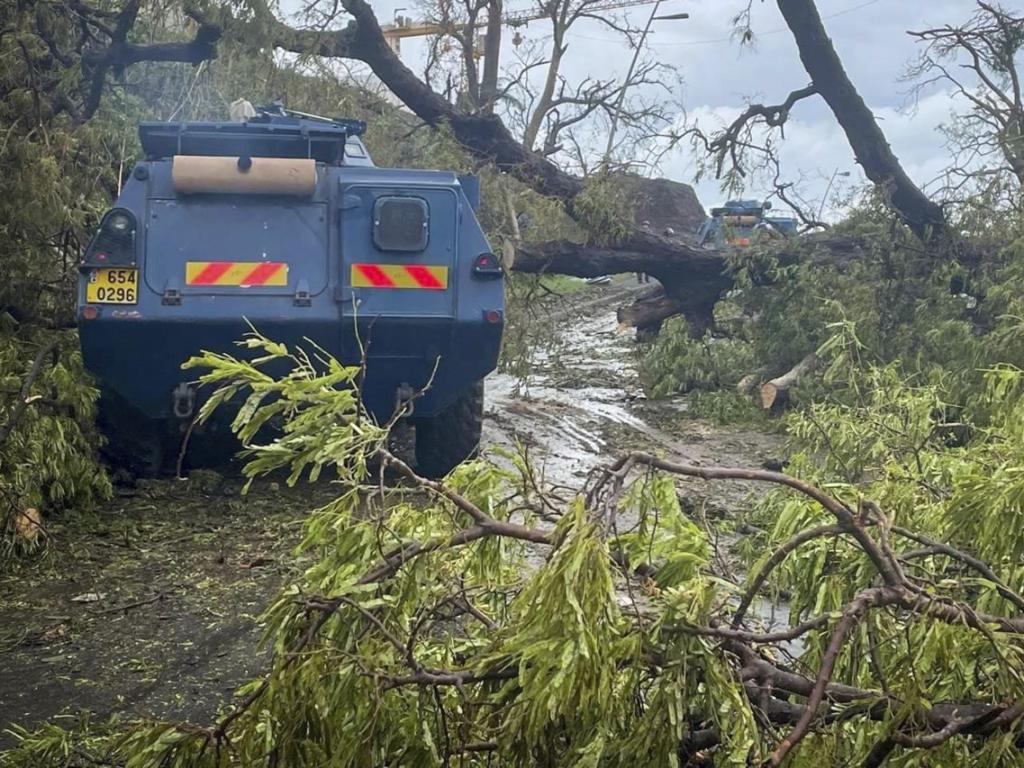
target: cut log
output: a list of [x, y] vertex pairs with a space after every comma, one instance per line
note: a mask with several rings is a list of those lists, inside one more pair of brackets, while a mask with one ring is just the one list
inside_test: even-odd
[[761, 385], [760, 392], [761, 407], [766, 410], [778, 410], [784, 407], [788, 401], [788, 393], [791, 387], [799, 382], [801, 378], [810, 373], [817, 367], [818, 361], [817, 356], [813, 353], [807, 356], [791, 369], [780, 376], [770, 380]]
[[621, 327], [632, 327], [641, 330], [658, 328], [664, 320], [679, 313], [681, 309], [681, 304], [677, 299], [662, 295], [653, 298], [639, 299], [631, 304], [617, 309], [617, 319]]

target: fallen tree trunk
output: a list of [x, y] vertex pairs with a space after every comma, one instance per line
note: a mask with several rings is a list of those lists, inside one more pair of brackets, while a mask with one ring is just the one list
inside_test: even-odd
[[801, 378], [812, 372], [818, 366], [818, 357], [813, 353], [808, 355], [795, 366], [785, 373], [762, 384], [759, 390], [760, 404], [764, 410], [778, 410], [784, 407], [788, 401], [788, 395], [790, 388], [799, 382]]
[[643, 299], [638, 299], [631, 304], [618, 308], [617, 313], [617, 320], [621, 327], [631, 327], [641, 330], [650, 330], [659, 328], [663, 321], [681, 312], [681, 304], [677, 299], [664, 295], [663, 290], [659, 296]]
[[[679, 304], [674, 314], [684, 314], [692, 332], [699, 338], [712, 323], [714, 306], [724, 293], [734, 285], [726, 264], [727, 250], [701, 248], [685, 235], [662, 235], [639, 226], [635, 234], [614, 245], [583, 244], [567, 241], [535, 243], [524, 242], [516, 244], [511, 270], [527, 273], [557, 273], [586, 278], [609, 274], [645, 272], [658, 280], [662, 287], [637, 297], [638, 304], [657, 295], [666, 295]], [[780, 267], [803, 263], [842, 272], [863, 260], [866, 246], [859, 237], [829, 235], [809, 236], [780, 243], [774, 257]], [[772, 272], [761, 275], [751, 274], [756, 283], [765, 284], [775, 279]], [[645, 319], [650, 308], [637, 308], [637, 314]]]
[[722, 294], [732, 286], [732, 278], [727, 272], [723, 252], [696, 247], [686, 237], [661, 235], [639, 228], [634, 233], [613, 245], [584, 244], [565, 241], [541, 243], [522, 243], [517, 246], [513, 266], [514, 271], [530, 273], [562, 273], [585, 278], [617, 273], [646, 272], [661, 283], [665, 293], [674, 303], [674, 313], [683, 313], [693, 334], [701, 337], [713, 321], [713, 308]]

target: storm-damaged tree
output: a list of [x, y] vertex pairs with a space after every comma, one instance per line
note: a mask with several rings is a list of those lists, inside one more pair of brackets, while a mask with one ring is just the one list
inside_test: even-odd
[[979, 1], [975, 13], [966, 23], [910, 32], [925, 48], [906, 74], [915, 84], [915, 93], [936, 84], [949, 88], [970, 107], [966, 112], [955, 114], [951, 123], [943, 127], [953, 159], [946, 172], [947, 180], [943, 195], [954, 202], [990, 189], [995, 192], [995, 199], [1004, 198], [1020, 207], [1024, 191], [1024, 71], [1019, 63], [1024, 47], [1024, 14], [1011, 12], [993, 3]]
[[[193, 7], [187, 12], [197, 23], [188, 42], [136, 45], [127, 40], [140, 4], [128, 3], [120, 12], [84, 7], [89, 22], [83, 44], [87, 49], [85, 115], [91, 108], [107, 74], [148, 58], [192, 62], [214, 55], [216, 41], [223, 36], [257, 48], [267, 46], [307, 56], [362, 61], [419, 118], [431, 126], [446, 127], [466, 151], [523, 181], [539, 193], [557, 198], [585, 229], [599, 232], [595, 242], [562, 241], [518, 244], [514, 268], [526, 272], [551, 271], [588, 277], [617, 272], [647, 272], [659, 280], [698, 335], [711, 323], [713, 304], [732, 283], [722, 254], [697, 248], [684, 236], [651, 231], [619, 209], [613, 196], [587, 196], [587, 185], [542, 154], [526, 147], [496, 115], [466, 110], [432, 90], [399, 60], [387, 43], [371, 7], [363, 0], [342, 0], [341, 6], [351, 19], [346, 27], [325, 26], [293, 27], [279, 20], [264, 0], [248, 0], [233, 14], [228, 6]], [[826, 100], [847, 136], [859, 163], [911, 229], [931, 243], [940, 242], [947, 231], [943, 212], [911, 182], [890, 149], [876, 121], [844, 71], [812, 0], [778, 0], [779, 8], [796, 42], [812, 84], [793, 92], [780, 106], [752, 105], [720, 143], [723, 152], [732, 154], [730, 138], [747, 122], [761, 118], [772, 128], [783, 125], [794, 103], [816, 95]], [[557, 94], [557, 70], [551, 92]]]
[[[667, 107], [673, 68], [641, 59], [644, 35], [624, 18], [616, 18], [607, 0], [561, 0], [505, 15], [500, 3], [471, 0], [456, 4], [446, 0], [426, 6], [426, 21], [442, 31], [431, 40], [424, 76], [426, 83], [444, 81], [443, 96], [473, 113], [498, 114], [527, 151], [534, 150], [586, 179], [599, 158], [594, 150], [610, 123], [621, 125], [620, 144], [643, 151], [631, 152], [623, 167], [633, 173], [657, 166], [659, 160], [677, 141], [671, 134], [672, 115]], [[630, 68], [624, 81], [587, 77], [573, 82], [562, 73], [569, 49], [568, 35], [575, 24], [588, 19], [601, 22], [636, 50], [637, 65]], [[504, 183], [491, 187], [499, 209], [504, 209], [505, 224], [498, 228], [505, 262], [512, 266], [515, 246], [522, 242], [522, 223], [533, 223], [532, 216], [516, 207], [523, 191], [521, 184]], [[498, 71], [502, 26], [515, 29], [510, 60]], [[659, 90], [665, 98], [650, 99], [648, 90]], [[600, 170], [608, 172], [608, 163], [603, 163]], [[536, 228], [527, 233], [535, 238]]]

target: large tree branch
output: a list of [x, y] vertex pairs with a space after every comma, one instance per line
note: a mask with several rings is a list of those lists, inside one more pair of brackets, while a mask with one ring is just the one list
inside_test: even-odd
[[416, 76], [396, 55], [387, 44], [373, 10], [365, 0], [343, 0], [342, 5], [354, 19], [345, 29], [324, 31], [293, 28], [279, 21], [265, 5], [257, 11], [258, 19], [255, 25], [235, 21], [230, 27], [237, 37], [244, 39], [262, 28], [275, 47], [295, 53], [359, 60], [370, 66], [376, 76], [418, 117], [431, 126], [447, 125], [462, 146], [476, 156], [512, 173], [542, 194], [570, 201], [584, 188], [581, 180], [564, 172], [541, 155], [524, 149], [497, 116], [465, 113], [455, 107]]
[[[746, 174], [737, 152], [737, 148], [746, 143], [753, 127], [759, 120], [771, 128], [782, 128], [787, 121], [792, 107], [799, 101], [816, 95], [817, 91], [813, 84], [792, 91], [781, 104], [769, 105], [752, 103], [726, 128], [709, 141], [702, 135], [698, 134], [698, 139], [703, 139], [707, 151], [715, 156], [716, 176], [722, 176], [726, 160], [731, 159], [733, 166], [742, 175]], [[696, 128], [693, 133], [698, 133]]]
[[925, 196], [909, 177], [892, 151], [874, 116], [849, 78], [827, 34], [813, 0], [777, 0], [777, 4], [797, 44], [804, 68], [811, 77], [813, 86], [827, 103], [844, 132], [857, 160], [870, 180], [886, 192], [892, 206], [907, 225], [922, 239], [930, 240], [945, 234], [947, 230], [945, 215], [940, 206]]
[[[83, 108], [78, 116], [79, 121], [88, 120], [99, 107], [107, 76], [111, 71], [118, 73], [133, 65], [144, 62], [180, 62], [194, 65], [216, 57], [216, 44], [222, 36], [222, 30], [219, 24], [197, 18], [196, 13], [190, 13], [198, 23], [198, 27], [191, 41], [161, 43], [142, 45], [130, 43], [127, 39], [135, 25], [140, 9], [140, 0], [130, 0], [115, 17], [115, 27], [111, 29], [93, 19], [93, 23], [108, 31], [110, 40], [104, 46], [85, 50], [82, 55], [82, 64], [89, 81]], [[77, 2], [71, 6], [78, 14], [100, 14]], [[87, 21], [91, 16], [82, 16]]]
[[50, 342], [41, 349], [34, 360], [18, 394], [17, 399], [5, 423], [0, 426], [0, 444], [4, 443], [24, 415], [28, 407], [34, 400], [30, 397], [31, 388], [42, 372], [47, 357], [52, 355], [56, 363], [57, 351], [57, 342]]

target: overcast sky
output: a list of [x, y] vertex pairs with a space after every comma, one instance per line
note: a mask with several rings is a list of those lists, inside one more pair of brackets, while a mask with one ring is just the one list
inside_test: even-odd
[[[964, 21], [974, 9], [974, 0], [818, 0], [819, 10], [849, 74], [877, 118], [910, 176], [921, 185], [932, 181], [945, 164], [942, 140], [935, 127], [949, 116], [951, 95], [934, 88], [915, 105], [908, 102], [908, 84], [899, 79], [919, 47], [905, 31]], [[780, 102], [790, 90], [806, 85], [809, 79], [801, 66], [794, 43], [774, 2], [754, 0], [753, 26], [758, 38], [753, 46], [742, 47], [731, 38], [731, 19], [745, 4], [744, 0], [664, 0], [658, 14], [688, 11], [691, 19], [683, 21], [658, 21], [648, 42], [657, 59], [678, 68], [684, 81], [676, 98], [685, 106], [686, 118], [709, 128], [735, 117], [748, 99], [768, 103]], [[834, 188], [863, 180], [848, 144], [822, 101], [812, 99], [798, 104], [788, 125], [782, 157], [785, 176], [794, 180], [803, 172], [807, 192], [820, 198], [834, 172], [851, 172], [849, 179], [837, 178]], [[597, 22], [583, 21], [572, 29], [563, 73], [572, 81], [589, 76], [624, 78], [632, 52], [611, 30]], [[693, 152], [688, 146], [665, 160], [661, 174], [679, 181], [692, 182], [695, 168]], [[380, 21], [387, 24], [401, 6], [403, 15], [418, 16], [413, 0], [373, 0]], [[426, 47], [419, 38], [402, 41], [403, 60], [418, 73], [422, 73]], [[709, 208], [722, 198], [713, 178], [695, 185], [702, 203]], [[623, 10], [637, 27], [645, 24], [651, 6]], [[543, 22], [534, 22], [520, 31], [529, 38], [542, 39], [546, 31]], [[505, 0], [508, 12], [532, 7], [530, 0]], [[510, 32], [503, 45], [505, 54], [512, 48]], [[1008, 8], [1024, 0], [1008, 0]]]

